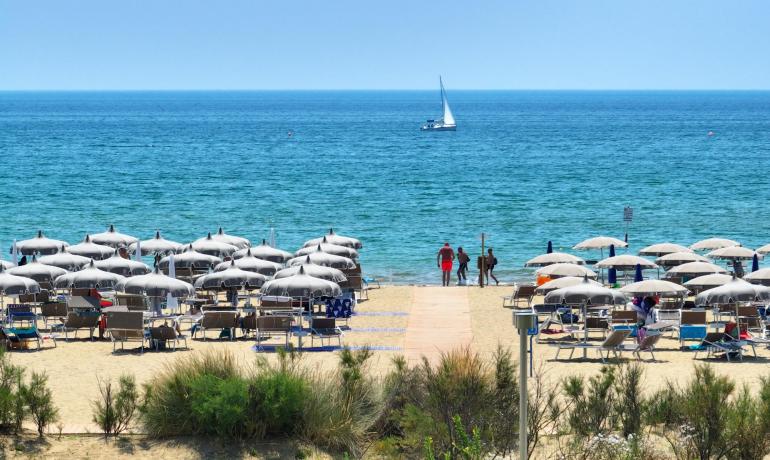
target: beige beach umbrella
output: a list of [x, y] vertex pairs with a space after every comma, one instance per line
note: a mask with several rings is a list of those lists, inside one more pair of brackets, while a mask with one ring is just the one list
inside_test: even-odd
[[558, 263], [568, 263], [582, 265], [586, 262], [583, 259], [568, 253], [558, 252], [552, 252], [537, 256], [529, 260], [525, 264], [526, 267], [540, 267]]
[[152, 273], [126, 278], [116, 285], [116, 291], [153, 297], [163, 298], [171, 294], [171, 296], [180, 298], [187, 297], [191, 297], [195, 295], [195, 290], [192, 284], [167, 276], [156, 267]]
[[191, 245], [193, 249], [201, 253], [210, 255], [222, 258], [222, 257], [231, 256], [238, 248], [230, 244], [215, 240], [210, 233], [206, 237], [195, 241]]
[[770, 268], [764, 268], [750, 273], [746, 275], [743, 279], [750, 282], [754, 284], [759, 284], [767, 286], [770, 286]]
[[732, 246], [730, 247], [726, 247], [714, 250], [706, 254], [709, 257], [713, 259], [738, 260], [751, 260], [756, 253], [758, 259], [763, 259], [764, 256], [751, 249], [739, 246]]
[[307, 275], [304, 271], [304, 267], [300, 267], [299, 271], [296, 275], [268, 281], [262, 286], [261, 291], [262, 295], [273, 296], [286, 296], [298, 298], [333, 297], [338, 297], [341, 293], [341, 289], [338, 284], [333, 282]]
[[551, 304], [580, 305], [606, 305], [623, 304], [627, 301], [625, 295], [615, 290], [609, 289], [584, 277], [582, 282], [578, 284], [554, 290], [545, 295], [544, 303]]
[[[259, 273], [266, 276], [272, 276], [283, 267], [281, 264], [276, 263], [254, 257], [248, 250], [247, 254], [243, 257], [234, 260], [235, 266], [243, 270]], [[230, 266], [230, 262], [223, 262], [215, 266], [215, 271], [219, 271], [227, 269]]]
[[339, 235], [335, 233], [333, 229], [330, 229], [328, 234], [323, 237], [309, 240], [303, 245], [304, 247], [315, 246], [320, 243], [322, 243], [325, 238], [327, 243], [349, 247], [355, 249], [361, 249], [363, 246], [360, 240], [355, 238]]
[[36, 294], [40, 292], [40, 286], [36, 280], [26, 277], [14, 275], [7, 272], [0, 266], [0, 297], [7, 295], [32, 294]]
[[677, 252], [666, 254], [656, 259], [655, 263], [664, 267], [671, 267], [690, 262], [709, 262], [709, 259], [694, 252], [687, 250], [690, 252]]
[[142, 256], [159, 254], [160, 255], [166, 255], [175, 253], [183, 249], [184, 245], [174, 241], [168, 240], [162, 237], [161, 232], [158, 230], [153, 238], [132, 243], [128, 248], [128, 252], [134, 254], [136, 250], [138, 244]]
[[576, 250], [582, 250], [601, 249], [608, 248], [613, 245], [617, 248], [624, 248], [628, 246], [628, 244], [622, 240], [616, 238], [605, 236], [599, 236], [584, 240], [573, 247]]
[[[583, 283], [585, 277], [573, 276], [565, 276], [552, 280], [541, 285], [536, 288], [536, 294], [544, 295], [552, 291], [566, 287], [572, 286]], [[588, 279], [589, 283], [601, 286], [601, 283]]]
[[[216, 241], [234, 246], [238, 249], [242, 249], [250, 247], [251, 243], [248, 239], [224, 233], [223, 228], [220, 226], [217, 232], [209, 235], [214, 241]], [[208, 239], [208, 236], [196, 240], [196, 242], [201, 241]]]
[[[211, 255], [202, 253], [194, 250], [192, 244], [189, 244], [184, 251], [178, 254], [174, 255], [174, 264], [176, 268], [188, 268], [207, 269], [213, 267], [222, 262], [221, 258]], [[167, 269], [170, 261], [171, 255], [161, 258], [157, 266], [162, 269]]]
[[665, 243], [659, 243], [648, 246], [640, 250], [638, 254], [642, 256], [654, 256], [658, 257], [674, 253], [692, 253], [693, 250], [684, 246], [667, 242]]
[[630, 296], [682, 296], [688, 293], [688, 289], [685, 287], [678, 284], [663, 280], [650, 279], [629, 284], [621, 288], [620, 291]]
[[97, 268], [92, 260], [86, 267], [79, 271], [73, 272], [57, 277], [54, 282], [55, 288], [87, 288], [91, 289], [98, 288], [114, 288], [117, 283], [125, 279], [123, 276], [113, 273], [104, 271]]
[[315, 252], [323, 252], [352, 259], [357, 259], [359, 254], [356, 250], [348, 247], [325, 243], [322, 243], [316, 246], [312, 246], [304, 247], [295, 252], [295, 257], [299, 257], [305, 255]]
[[257, 289], [261, 287], [268, 280], [265, 276], [256, 272], [243, 270], [237, 267], [234, 260], [229, 262], [229, 266], [224, 270], [205, 275], [197, 279], [194, 286], [199, 289], [213, 289], [242, 287], [248, 290]]
[[50, 255], [43, 256], [38, 258], [38, 261], [43, 264], [58, 267], [70, 271], [76, 271], [91, 262], [90, 258], [68, 253], [66, 251], [66, 247], [62, 246], [60, 252]]
[[68, 247], [66, 248], [66, 252], [96, 260], [101, 260], [110, 257], [116, 250], [112, 247], [94, 243], [89, 235], [87, 234], [82, 242]]
[[13, 267], [7, 270], [7, 273], [32, 279], [38, 282], [45, 282], [50, 283], [58, 277], [67, 273], [65, 269], [50, 265], [39, 263], [34, 255], [31, 261], [25, 265]]
[[697, 242], [691, 245], [690, 249], [697, 251], [712, 250], [718, 249], [726, 247], [737, 246], [742, 245], [738, 242], [733, 240], [721, 238], [709, 238]]
[[305, 274], [337, 283], [345, 282], [347, 279], [343, 272], [335, 268], [312, 264], [304, 264], [302, 265], [297, 265], [283, 269], [275, 273], [274, 279], [280, 279], [299, 274], [300, 270], [303, 270]]
[[601, 268], [613, 268], [626, 271], [635, 269], [636, 265], [640, 265], [642, 269], [650, 269], [659, 268], [656, 264], [644, 258], [629, 254], [624, 254], [600, 260], [595, 266]]
[[536, 270], [536, 275], [541, 276], [547, 276], [552, 278], [567, 277], [577, 277], [581, 278], [586, 277], [594, 279], [598, 276], [596, 273], [585, 266], [572, 263], [554, 263], [556, 264], [547, 265]]
[[770, 244], [769, 244], [762, 246], [755, 251], [757, 252], [764, 255], [765, 254], [770, 253]]
[[104, 232], [91, 235], [91, 242], [97, 244], [109, 246], [114, 248], [127, 247], [133, 243], [137, 242], [138, 238], [118, 232], [112, 224], [111, 224], [108, 229]]
[[345, 269], [352, 269], [356, 268], [356, 264], [351, 259], [322, 252], [315, 252], [304, 256], [292, 258], [287, 262], [287, 266], [292, 266], [306, 264], [315, 264], [344, 270]]
[[263, 238], [262, 244], [250, 248], [237, 251], [233, 254], [233, 258], [237, 259], [250, 254], [257, 258], [278, 263], [283, 263], [294, 257], [291, 253], [273, 247], [267, 244]]
[[701, 305], [709, 305], [728, 304], [738, 302], [747, 302], [757, 300], [765, 300], [770, 299], [770, 289], [764, 286], [754, 285], [746, 281], [736, 278], [723, 285], [701, 292], [696, 298], [696, 304]]
[[733, 275], [718, 273], [711, 274], [696, 277], [685, 282], [684, 285], [689, 288], [702, 290], [705, 289], [709, 289], [723, 285], [729, 282], [733, 279]]
[[695, 277], [708, 274], [717, 273], [725, 274], [728, 272], [724, 268], [712, 263], [706, 262], [688, 262], [672, 268], [666, 272], [666, 277], [681, 276], [693, 276]]
[[67, 242], [60, 240], [51, 239], [44, 236], [43, 232], [39, 230], [35, 238], [20, 241], [16, 243], [17, 250], [24, 255], [31, 255], [35, 254], [46, 255], [58, 253], [60, 248], [68, 246]]
[[16, 265], [11, 262], [3, 260], [0, 259], [0, 267], [4, 269], [5, 270], [15, 267]]
[[127, 277], [146, 274], [151, 271], [150, 267], [143, 263], [135, 260], [125, 259], [118, 254], [117, 249], [111, 257], [103, 260], [95, 261], [94, 265], [99, 269]]

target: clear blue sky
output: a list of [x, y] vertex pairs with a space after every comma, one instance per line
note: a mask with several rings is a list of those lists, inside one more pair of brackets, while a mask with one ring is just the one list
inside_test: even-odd
[[770, 89], [770, 0], [595, 0], [423, 1], [309, 0], [303, 1], [213, 0], [0, 0], [0, 89], [384, 89], [435, 88], [439, 72], [452, 89]]

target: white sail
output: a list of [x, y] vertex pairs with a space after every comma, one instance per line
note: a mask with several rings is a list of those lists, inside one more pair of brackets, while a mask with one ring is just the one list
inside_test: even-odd
[[451, 111], [446, 95], [443, 85], [443, 83], [440, 78], [441, 93], [442, 97], [443, 115], [443, 121], [445, 125], [452, 126], [456, 125], [455, 120]]

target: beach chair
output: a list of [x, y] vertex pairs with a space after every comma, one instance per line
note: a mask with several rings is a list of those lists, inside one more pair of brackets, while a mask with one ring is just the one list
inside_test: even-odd
[[736, 314], [736, 322], [741, 329], [750, 330], [760, 333], [764, 330], [764, 325], [756, 306], [750, 305], [746, 306], [738, 306]]
[[347, 279], [347, 287], [353, 291], [359, 293], [359, 300], [368, 300], [368, 295], [367, 288], [364, 283], [362, 277], [360, 273], [355, 275], [350, 275]]
[[353, 312], [351, 299], [347, 298], [336, 298], [326, 300], [326, 309], [325, 314], [327, 318], [343, 319], [347, 323], [348, 319], [351, 317]]
[[534, 296], [537, 286], [533, 285], [525, 284], [523, 285], [516, 285], [511, 295], [503, 297], [503, 307], [510, 308], [516, 308], [526, 303], [526, 307], [531, 307], [531, 303]]
[[597, 351], [602, 361], [606, 362], [603, 353], [607, 351], [607, 360], [611, 352], [616, 358], [620, 358], [620, 354], [623, 350], [622, 344], [630, 334], [631, 330], [613, 330], [601, 344], [591, 344], [580, 342], [563, 343], [555, 344], [557, 351], [554, 359], [558, 359], [560, 353], [562, 349], [571, 349], [569, 359], [572, 359], [575, 349], [591, 349]]
[[27, 324], [27, 326], [36, 326], [37, 316], [32, 310], [32, 306], [24, 304], [9, 304], [7, 307], [7, 317], [9, 324], [18, 323]]
[[64, 321], [64, 323], [52, 326], [50, 329], [64, 332], [65, 336], [65, 341], [69, 341], [69, 332], [73, 332], [73, 337], [76, 338], [78, 330], [83, 329], [89, 329], [89, 338], [93, 341], [93, 332], [98, 326], [101, 315], [99, 311], [93, 310], [81, 310], [79, 311], [69, 311]]
[[596, 332], [600, 332], [603, 338], [606, 337], [608, 330], [608, 323], [607, 318], [593, 315], [586, 317], [582, 326], [577, 326], [573, 325], [566, 328], [570, 335], [578, 339], [582, 338], [587, 333]]
[[731, 355], [736, 355], [742, 362], [744, 353], [743, 346], [747, 344], [744, 341], [738, 340], [723, 332], [708, 332], [702, 340], [699, 346], [697, 346], [694, 358], [696, 359], [700, 351], [707, 351], [706, 359], [714, 356], [718, 353], [723, 353], [728, 362], [732, 361]]
[[693, 340], [702, 341], [707, 333], [707, 328], [706, 311], [691, 311], [683, 310], [680, 317], [678, 329], [678, 334], [681, 347], [684, 341]]
[[120, 306], [125, 306], [130, 311], [146, 311], [149, 309], [147, 304], [143, 295], [127, 294], [116, 294], [115, 299], [115, 305]]
[[159, 351], [161, 344], [165, 344], [167, 349], [169, 344], [173, 344], [173, 350], [176, 350], [180, 340], [184, 342], [184, 348], [188, 348], [186, 336], [178, 333], [175, 328], [167, 325], [164, 325], [150, 328], [150, 338], [152, 347]]
[[143, 313], [138, 311], [110, 311], [105, 313], [106, 319], [106, 330], [110, 335], [113, 346], [113, 353], [115, 353], [117, 343], [121, 343], [121, 350], [123, 350], [125, 342], [132, 341], [140, 342], [140, 353], [143, 353], [147, 336], [145, 331]]
[[73, 295], [67, 301], [67, 306], [69, 310], [90, 310], [97, 309], [101, 308], [100, 302], [98, 298], [86, 295], [79, 296]]
[[41, 335], [36, 326], [25, 328], [0, 327], [0, 343], [4, 344], [6, 351], [14, 348], [19, 349], [24, 349], [31, 343], [35, 343], [38, 350], [41, 349], [41, 344], [44, 339], [50, 339], [53, 343], [55, 349], [56, 345], [55, 335]]
[[630, 337], [636, 337], [638, 328], [638, 313], [634, 310], [615, 310], [610, 313], [609, 327], [613, 330], [630, 330]]
[[276, 296], [262, 296], [256, 310], [258, 310], [268, 314], [293, 314], [292, 297]]
[[651, 361], [655, 361], [654, 350], [655, 347], [662, 336], [661, 332], [655, 331], [647, 331], [642, 340], [633, 346], [623, 346], [623, 351], [631, 351], [633, 356], [634, 356], [639, 360], [641, 360], [641, 352], [649, 352], [651, 357]]
[[48, 328], [48, 322], [49, 318], [55, 318], [63, 322], [65, 317], [67, 316], [67, 306], [65, 302], [49, 302], [41, 305], [41, 311], [40, 315], [44, 322], [46, 329]]
[[310, 326], [311, 332], [311, 347], [314, 346], [314, 341], [317, 337], [323, 347], [323, 341], [328, 339], [329, 343], [334, 339], [337, 339], [339, 347], [342, 346], [343, 331], [336, 325], [336, 320], [333, 318], [318, 318], [316, 317], [311, 320]]
[[285, 347], [289, 348], [289, 339], [291, 335], [293, 318], [289, 316], [262, 316], [254, 318], [257, 344], [258, 349], [263, 350], [262, 342], [274, 335], [283, 335], [285, 339]]
[[198, 324], [200, 330], [204, 340], [206, 340], [206, 331], [212, 329], [222, 331], [228, 330], [229, 335], [229, 339], [232, 340], [235, 338], [235, 329], [237, 325], [237, 321], [238, 313], [235, 311], [210, 311], [204, 313]]
[[20, 294], [18, 298], [20, 303], [27, 304], [39, 304], [51, 301], [50, 300], [49, 290], [42, 290], [36, 294]]

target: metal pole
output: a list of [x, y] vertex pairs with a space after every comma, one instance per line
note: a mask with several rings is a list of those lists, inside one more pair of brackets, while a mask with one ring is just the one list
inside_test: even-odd
[[528, 404], [527, 377], [527, 332], [526, 330], [519, 330], [520, 340], [520, 357], [519, 361], [520, 373], [520, 382], [519, 427], [519, 460], [527, 459], [527, 408]]

